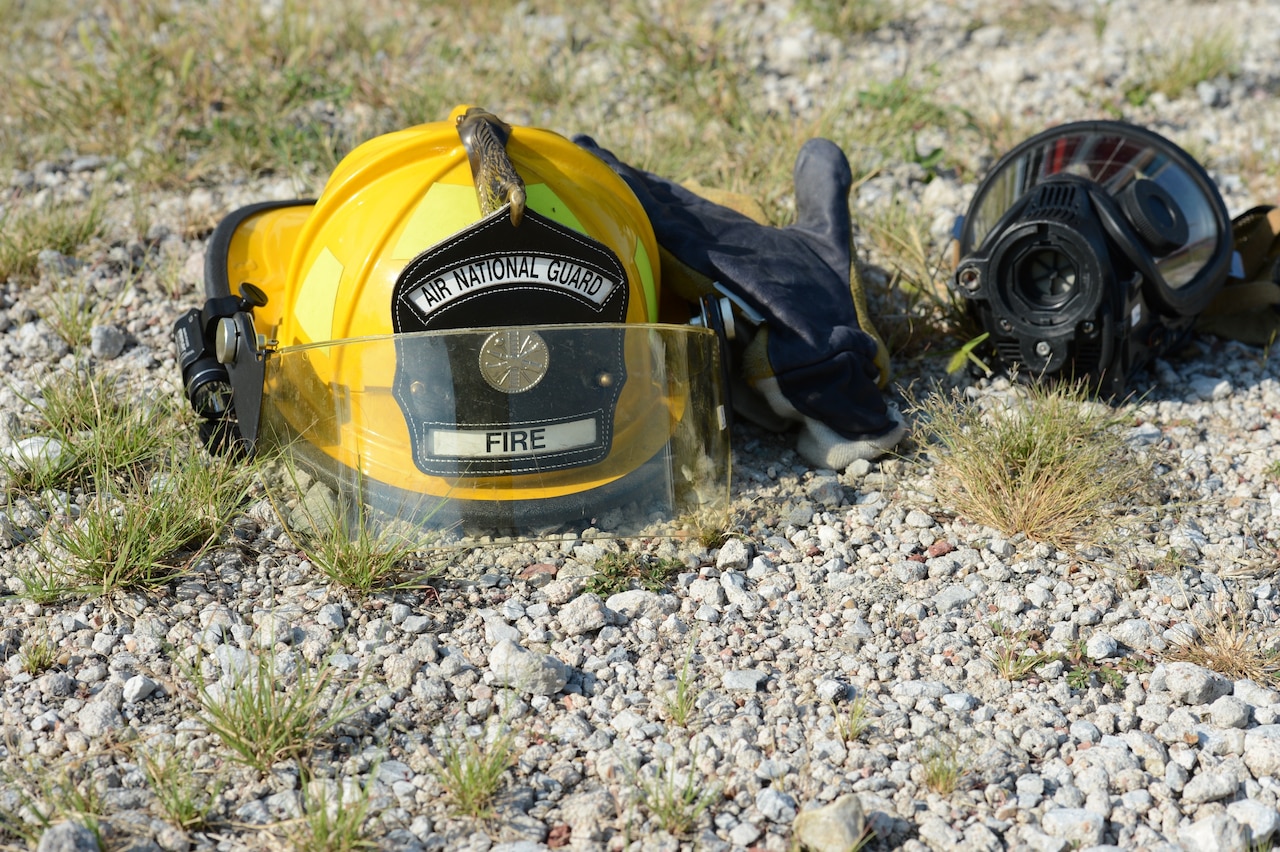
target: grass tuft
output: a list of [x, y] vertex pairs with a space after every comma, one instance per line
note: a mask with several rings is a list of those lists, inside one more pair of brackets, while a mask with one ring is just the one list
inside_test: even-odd
[[44, 250], [52, 250], [64, 255], [74, 256], [81, 247], [104, 232], [106, 219], [104, 201], [95, 195], [87, 202], [63, 202], [34, 207], [13, 204], [0, 206], [0, 282], [7, 280], [29, 284], [37, 277], [39, 253]]
[[277, 762], [304, 759], [319, 741], [359, 711], [362, 705], [356, 698], [353, 685], [342, 686], [336, 669], [326, 662], [313, 666], [300, 657], [292, 658], [297, 667], [291, 675], [281, 675], [283, 660], [273, 651], [250, 653], [242, 670], [226, 672], [223, 679], [214, 683], [207, 682], [199, 660], [189, 670], [204, 723], [232, 753], [233, 759], [264, 773]]
[[856, 741], [871, 727], [870, 700], [865, 693], [859, 692], [853, 700], [844, 709], [832, 702], [832, 708], [835, 718], [835, 732], [843, 742], [848, 743]]
[[413, 556], [421, 548], [389, 532], [376, 530], [362, 508], [351, 529], [339, 524], [324, 524], [312, 535], [304, 537], [300, 543], [300, 548], [311, 563], [317, 567], [328, 581], [363, 599], [379, 591], [419, 587], [440, 570], [433, 567], [426, 571], [413, 569], [421, 564]]
[[72, 588], [79, 593], [104, 596], [131, 589], [153, 590], [175, 580], [184, 570], [180, 552], [193, 545], [198, 553], [210, 543], [232, 508], [242, 500], [247, 488], [242, 469], [229, 459], [208, 460], [193, 453], [155, 469], [98, 469], [93, 478], [99, 489], [77, 518], [69, 517], [51, 525], [40, 548], [49, 562], [63, 562]]
[[969, 764], [954, 746], [936, 741], [926, 748], [922, 756], [925, 786], [930, 790], [944, 796], [948, 795], [955, 791], [970, 770]]
[[869, 34], [892, 22], [899, 6], [884, 0], [797, 0], [796, 10], [808, 15], [816, 27], [837, 36]]
[[1020, 681], [1030, 676], [1034, 670], [1056, 658], [1054, 654], [1034, 650], [1029, 647], [1029, 638], [1026, 632], [1014, 633], [996, 623], [992, 628], [998, 643], [995, 648], [988, 652], [988, 656], [1001, 677], [1010, 681]]
[[1144, 105], [1151, 95], [1158, 92], [1171, 99], [1176, 98], [1192, 90], [1200, 83], [1237, 73], [1242, 50], [1239, 38], [1228, 30], [1219, 28], [1195, 35], [1188, 44], [1174, 49], [1162, 50], [1146, 64], [1137, 83], [1127, 89], [1126, 98], [1133, 105]]
[[697, 683], [695, 673], [691, 670], [696, 640], [696, 636], [692, 637], [681, 668], [675, 679], [675, 686], [663, 697], [663, 706], [670, 721], [680, 727], [688, 727], [694, 716], [698, 701], [704, 691]]
[[1274, 636], [1250, 624], [1244, 614], [1252, 607], [1248, 605], [1230, 612], [1216, 607], [1210, 617], [1193, 618], [1191, 623], [1196, 633], [1196, 639], [1171, 645], [1165, 656], [1169, 660], [1190, 662], [1219, 673], [1233, 680], [1246, 679], [1270, 686], [1280, 685], [1280, 651], [1275, 648]]
[[489, 818], [492, 814], [492, 805], [510, 767], [514, 760], [514, 738], [510, 731], [505, 731], [488, 744], [470, 738], [462, 742], [448, 742], [435, 762], [434, 774], [456, 812], [475, 819]]
[[1103, 514], [1139, 490], [1141, 469], [1124, 439], [1119, 415], [1091, 400], [1084, 383], [1033, 384], [1019, 391], [1019, 400], [1009, 407], [987, 411], [954, 391], [947, 395], [938, 390], [914, 404], [923, 432], [938, 450], [932, 477], [938, 499], [972, 522], [986, 525], [1011, 535], [1022, 532], [1030, 539], [1062, 546], [1075, 541], [1104, 521]]
[[22, 671], [34, 676], [42, 673], [50, 669], [57, 663], [59, 650], [48, 634], [46, 625], [43, 632], [37, 635], [28, 635], [25, 641], [20, 645], [19, 654]]
[[708, 783], [696, 770], [692, 762], [683, 773], [677, 770], [673, 762], [660, 763], [655, 761], [648, 765], [650, 773], [637, 772], [635, 780], [640, 805], [660, 827], [674, 837], [683, 838], [690, 836], [709, 808], [721, 795], [721, 785]]
[[316, 781], [307, 786], [302, 799], [302, 820], [290, 834], [295, 848], [323, 852], [355, 852], [359, 850], [376, 848], [377, 844], [365, 836], [364, 824], [370, 816], [377, 770], [376, 766], [370, 770], [370, 776], [363, 786], [354, 783], [348, 786], [340, 779], [331, 786], [324, 781]]
[[208, 778], [193, 773], [182, 757], [173, 752], [139, 750], [138, 755], [140, 764], [161, 812], [169, 822], [186, 831], [202, 828], [208, 824], [211, 811], [225, 785], [221, 778], [210, 783]]

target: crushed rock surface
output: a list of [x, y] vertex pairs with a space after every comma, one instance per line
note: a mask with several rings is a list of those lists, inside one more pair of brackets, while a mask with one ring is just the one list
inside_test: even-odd
[[[1128, 440], [1171, 496], [1126, 524], [1122, 541], [1065, 551], [966, 523], [933, 501], [930, 465], [908, 454], [835, 471], [811, 469], [793, 450], [792, 436], [735, 426], [732, 482], [738, 533], [719, 547], [661, 539], [642, 545], [681, 566], [668, 588], [599, 595], [585, 589], [593, 564], [619, 542], [592, 528], [531, 542], [496, 542], [470, 549], [433, 588], [355, 599], [328, 585], [292, 545], [269, 505], [253, 505], [184, 576], [161, 593], [38, 605], [19, 597], [18, 569], [42, 557], [33, 543], [45, 518], [33, 504], [9, 505], [0, 516], [0, 578], [15, 594], [0, 601], [0, 752], [9, 766], [79, 766], [100, 793], [109, 848], [188, 850], [275, 849], [312, 785], [361, 784], [373, 795], [369, 835], [380, 848], [491, 852], [702, 849], [717, 852], [834, 848], [869, 825], [874, 849], [934, 850], [1063, 849], [1234, 850], [1273, 842], [1280, 828], [1280, 682], [1228, 677], [1171, 653], [1235, 616], [1267, 652], [1277, 652], [1280, 362], [1258, 347], [1201, 337], [1133, 378], [1142, 395], [1126, 405]], [[1092, 27], [1092, 2], [1044, 4], [1069, 13], [1040, 33], [1001, 25], [1002, 2], [921, 3], [905, 22], [859, 38], [823, 35], [787, 4], [723, 6], [724, 24], [749, 35], [751, 87], [785, 115], [816, 116], [827, 89], [851, 79], [890, 81], [909, 63], [937, 67], [937, 99], [1034, 129], [1085, 116], [1082, 89], [1123, 86], [1150, 53], [1212, 20], [1239, 23], [1240, 69], [1172, 100], [1158, 95], [1126, 117], [1214, 155], [1208, 165], [1233, 215], [1267, 199], [1241, 166], [1280, 138], [1275, 45], [1280, 42], [1280, 5], [1230, 0], [1215, 4], [1114, 0], [1101, 37]], [[86, 358], [146, 396], [182, 393], [169, 334], [174, 318], [197, 302], [206, 231], [189, 235], [182, 224], [258, 201], [307, 194], [283, 179], [158, 196], [148, 240], [106, 246], [87, 263], [45, 254], [39, 287], [0, 289], [0, 438], [16, 447], [38, 388]], [[286, 762], [264, 775], [236, 766], [202, 721], [187, 667], [195, 660], [208, 684], [224, 684], [267, 651], [282, 674], [327, 660], [362, 703], [316, 750], [311, 780]], [[461, 818], [449, 807], [434, 763], [446, 743], [490, 742], [505, 729], [514, 737], [514, 759], [490, 820]], [[130, 743], [175, 749], [196, 773], [226, 777], [208, 830], [185, 831], [163, 820]], [[944, 234], [999, 150], [972, 151], [973, 174], [934, 177], [892, 164], [857, 190], [854, 219], [894, 197], [924, 210]], [[118, 306], [74, 352], [42, 317], [41, 295], [69, 279]], [[7, 177], [12, 189], [39, 183], [51, 197], [76, 198], [113, 179], [109, 163], [70, 158]], [[669, 835], [640, 794], [665, 778], [711, 792], [704, 815], [686, 837]], [[935, 362], [899, 363], [897, 382], [950, 380], [975, 398], [1007, 399], [1008, 382], [945, 378]], [[1055, 657], [1018, 681], [1001, 676], [994, 660], [1013, 639]], [[43, 634], [57, 646], [57, 664], [35, 675], [22, 671], [20, 647]], [[49, 829], [40, 848], [94, 849], [92, 835], [73, 823]], [[21, 814], [28, 804], [0, 783], [0, 810]], [[936, 775], [949, 764], [958, 770], [953, 792], [934, 792]], [[142, 270], [176, 269], [177, 293]], [[677, 712], [680, 683], [692, 684], [689, 712]], [[530, 11], [544, 38], [568, 37]], [[868, 268], [889, 276], [861, 244]], [[866, 730], [847, 730], [861, 712]]]

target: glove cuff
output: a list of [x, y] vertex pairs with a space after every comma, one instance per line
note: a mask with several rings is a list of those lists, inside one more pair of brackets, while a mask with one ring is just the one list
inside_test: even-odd
[[894, 426], [880, 435], [846, 438], [823, 423], [800, 413], [786, 398], [781, 391], [776, 378], [770, 377], [754, 382], [754, 388], [777, 416], [801, 424], [796, 449], [808, 463], [816, 467], [842, 471], [856, 460], [871, 460], [889, 453], [902, 439], [906, 432], [906, 425], [895, 408], [888, 405], [888, 415]]

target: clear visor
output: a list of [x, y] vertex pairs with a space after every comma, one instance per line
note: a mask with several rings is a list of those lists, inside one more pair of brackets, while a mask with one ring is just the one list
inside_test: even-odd
[[425, 530], [537, 532], [582, 523], [618, 533], [660, 532], [685, 519], [723, 514], [728, 506], [729, 451], [717, 337], [703, 328], [652, 324], [590, 324], [455, 330], [350, 339], [277, 350], [267, 357], [261, 425], [263, 449], [278, 448], [288, 471], [331, 491], [332, 505], [371, 508], [380, 517]]
[[1137, 127], [1106, 121], [1074, 123], [1054, 128], [1024, 142], [1003, 157], [980, 186], [965, 219], [960, 240], [963, 255], [979, 248], [1004, 214], [1031, 189], [1054, 175], [1070, 174], [1093, 181], [1109, 196], [1118, 199], [1135, 180], [1148, 179], [1165, 191], [1185, 219], [1188, 228], [1179, 243], [1154, 258], [1155, 266], [1167, 287], [1174, 290], [1190, 287], [1219, 274], [1219, 267], [1229, 261], [1229, 224], [1221, 197], [1201, 167], [1182, 149], [1156, 134]]

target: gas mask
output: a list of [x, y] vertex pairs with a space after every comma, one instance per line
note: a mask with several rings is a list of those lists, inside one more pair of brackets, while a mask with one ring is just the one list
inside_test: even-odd
[[1151, 131], [1111, 120], [1062, 124], [1030, 138], [1002, 157], [980, 184], [967, 213], [957, 226], [959, 258], [952, 285], [986, 333], [997, 362], [1023, 376], [1086, 380], [1101, 396], [1119, 395], [1133, 372], [1181, 341], [1192, 328], [1197, 314], [1220, 292], [1230, 270], [1233, 256], [1231, 225], [1221, 196], [1201, 166], [1181, 148]]

